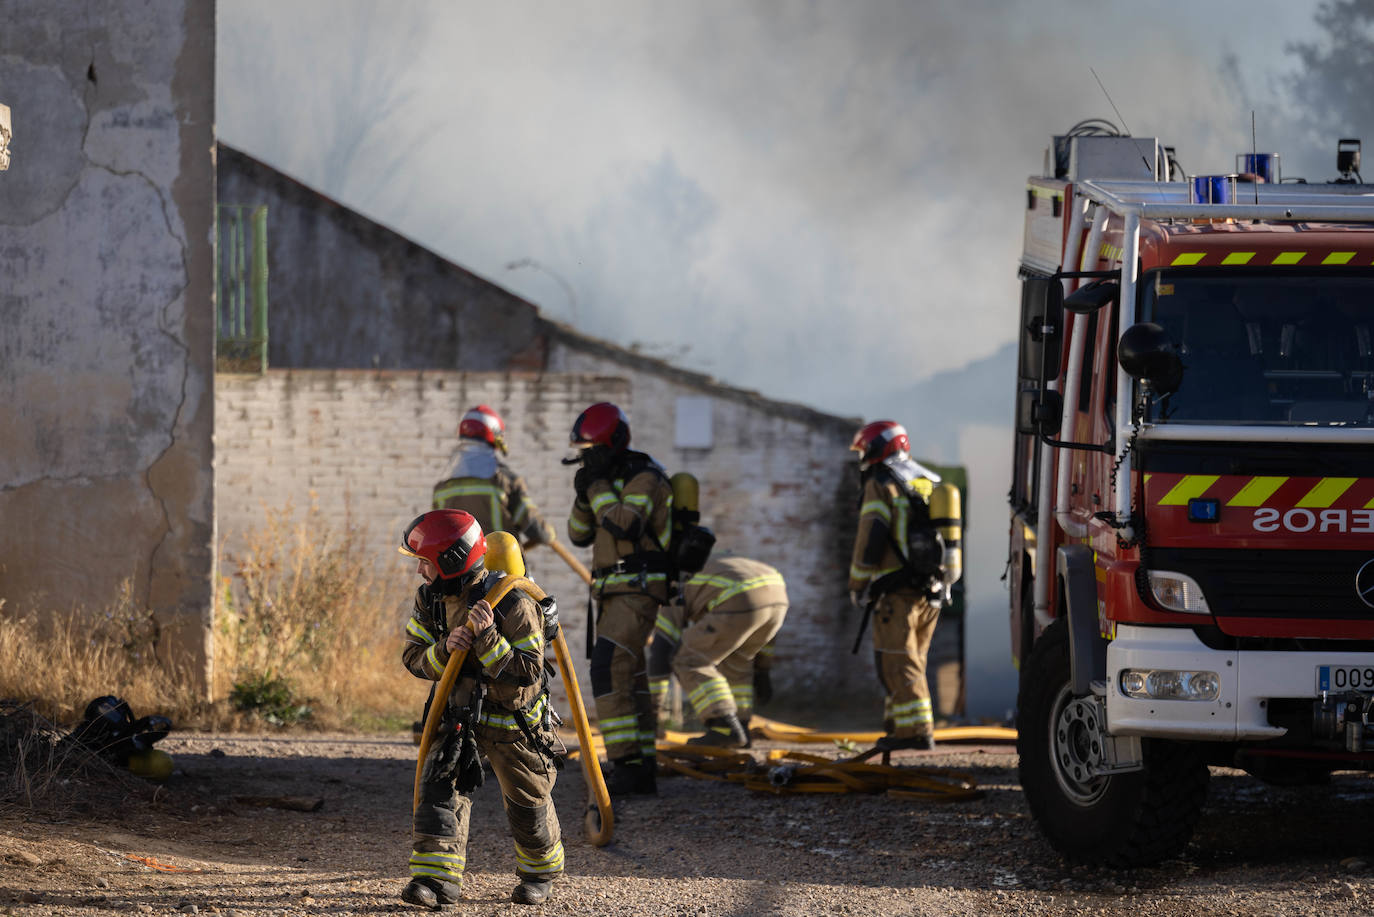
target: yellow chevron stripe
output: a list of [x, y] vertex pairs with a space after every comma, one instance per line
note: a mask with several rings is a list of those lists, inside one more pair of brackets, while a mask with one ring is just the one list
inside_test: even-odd
[[1219, 475], [1187, 475], [1160, 500], [1159, 505], [1186, 505], [1189, 500], [1200, 496], [1218, 480]]
[[1272, 264], [1279, 265], [1290, 265], [1299, 263], [1307, 253], [1305, 252], [1281, 252], [1273, 259]]
[[1222, 260], [1221, 264], [1226, 265], [1241, 265], [1246, 264], [1255, 257], [1256, 252], [1234, 252], [1226, 255]]
[[1263, 506], [1266, 500], [1270, 497], [1289, 479], [1285, 476], [1259, 476], [1251, 478], [1227, 504], [1228, 506], [1243, 507], [1256, 507]]
[[1346, 264], [1353, 259], [1355, 252], [1331, 252], [1320, 262], [1324, 265], [1341, 265]]
[[1173, 266], [1188, 266], [1198, 264], [1204, 257], [1206, 253], [1198, 252], [1191, 253], [1181, 253], [1175, 257], [1171, 264]]
[[1321, 479], [1310, 491], [1295, 504], [1296, 507], [1309, 508], [1327, 508], [1346, 491], [1350, 488], [1357, 479], [1353, 478], [1333, 478]]

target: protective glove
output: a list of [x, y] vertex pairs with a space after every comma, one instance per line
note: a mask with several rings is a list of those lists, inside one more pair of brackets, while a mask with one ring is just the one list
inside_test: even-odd
[[761, 668], [755, 668], [753, 675], [754, 696], [755, 706], [764, 706], [773, 698], [770, 670]]
[[861, 611], [863, 607], [862, 598], [862, 592], [851, 590], [848, 594], [851, 608], [856, 611]]
[[589, 504], [587, 489], [590, 484], [593, 480], [591, 470], [584, 464], [577, 469], [574, 479], [574, 487], [577, 500], [584, 504]]
[[586, 469], [590, 475], [588, 481], [607, 476], [614, 463], [614, 456], [609, 448], [601, 445], [594, 445], [582, 450], [582, 468]]
[[474, 736], [470, 730], [464, 730], [460, 737], [460, 742], [456, 762], [456, 773], [455, 786], [459, 793], [470, 794], [484, 783], [484, 772]]

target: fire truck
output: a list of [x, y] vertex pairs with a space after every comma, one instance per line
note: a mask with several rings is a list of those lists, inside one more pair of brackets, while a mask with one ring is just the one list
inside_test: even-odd
[[1240, 153], [1235, 172], [1187, 175], [1172, 148], [1093, 119], [1052, 140], [1043, 169], [1026, 187], [1009, 556], [1011, 643], [1020, 672], [1017, 719], [1021, 783], [1032, 815], [1054, 848], [1073, 861], [1126, 868], [1167, 858], [1186, 846], [1204, 803], [1210, 766], [1238, 767], [1273, 783], [1323, 783], [1338, 769], [1371, 769], [1374, 744], [1367, 736], [1374, 693], [1374, 190], [1359, 177], [1359, 140], [1337, 143], [1337, 179], [1312, 183], [1282, 177], [1278, 154]]

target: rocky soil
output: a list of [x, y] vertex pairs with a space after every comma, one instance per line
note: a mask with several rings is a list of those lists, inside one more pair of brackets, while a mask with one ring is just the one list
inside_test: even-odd
[[[464, 902], [452, 910], [466, 914], [687, 915], [947, 915], [1008, 914], [1199, 915], [1374, 915], [1374, 852], [1369, 827], [1374, 811], [1374, 780], [1364, 774], [1340, 774], [1326, 787], [1275, 788], [1237, 771], [1214, 771], [1208, 807], [1185, 855], [1151, 868], [1120, 872], [1071, 867], [1052, 853], [1029, 820], [1017, 782], [1015, 753], [1008, 746], [944, 747], [929, 753], [903, 752], [892, 763], [959, 769], [973, 776], [985, 793], [975, 801], [938, 803], [851, 795], [775, 796], [748, 792], [740, 786], [678, 777], [660, 780], [660, 796], [618, 804], [616, 842], [594, 849], [581, 836], [585, 789], [575, 764], [564, 771], [555, 794], [566, 836], [568, 871], [551, 901], [538, 910], [509, 903], [514, 859], [494, 780], [477, 793]], [[420, 912], [399, 902], [409, 848], [409, 810], [415, 751], [409, 736], [173, 734], [158, 746], [173, 754], [178, 770], [155, 794], [129, 794], [105, 804], [0, 810], [0, 914], [85, 915], [191, 913], [249, 916]], [[285, 797], [323, 800], [314, 812], [259, 804]]]

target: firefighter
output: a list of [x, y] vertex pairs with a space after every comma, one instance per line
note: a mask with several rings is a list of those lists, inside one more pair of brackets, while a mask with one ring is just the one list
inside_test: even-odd
[[669, 554], [672, 519], [672, 488], [664, 471], [649, 455], [629, 450], [630, 430], [626, 415], [615, 405], [604, 401], [584, 410], [573, 425], [569, 442], [579, 451], [572, 461], [580, 465], [574, 479], [575, 499], [568, 523], [569, 539], [577, 546], [593, 545], [592, 591], [599, 603], [590, 662], [590, 679], [599, 725], [612, 769], [606, 782], [610, 795], [656, 794], [655, 740], [657, 712], [649, 693], [645, 649], [661, 606], [668, 602]]
[[908, 432], [893, 420], [869, 422], [856, 433], [850, 448], [858, 453], [861, 476], [860, 519], [849, 572], [850, 603], [859, 606], [866, 590], [865, 620], [871, 613], [876, 670], [885, 693], [884, 726], [887, 732], [876, 744], [885, 750], [934, 748], [933, 710], [926, 674], [927, 657], [945, 592], [942, 542], [930, 518], [929, 499], [940, 477], [910, 458]]
[[451, 692], [435, 743], [423, 766], [419, 802], [414, 814], [410, 880], [402, 892], [403, 901], [436, 910], [460, 900], [472, 794], [483, 781], [482, 755], [486, 757], [499, 784], [515, 848], [518, 881], [510, 900], [535, 905], [547, 899], [565, 864], [560, 827], [551, 797], [562, 748], [553, 733], [544, 660], [544, 615], [539, 603], [517, 588], [508, 592], [493, 609], [483, 598], [500, 578], [484, 569], [485, 539], [478, 522], [467, 512], [440, 508], [417, 517], [405, 531], [400, 552], [418, 559], [417, 571], [426, 581], [418, 587], [403, 652], [404, 665], [417, 677], [438, 682], [451, 655], [466, 650], [462, 673]]
[[509, 468], [500, 456], [507, 454], [504, 423], [498, 414], [486, 405], [478, 405], [464, 414], [458, 428], [459, 444], [454, 465], [448, 477], [434, 485], [432, 503], [434, 509], [458, 509], [469, 513], [476, 519], [484, 532], [507, 531], [521, 538], [526, 547], [552, 542], [556, 536], [553, 527], [543, 519], [529, 495], [523, 479]]
[[705, 735], [688, 740], [688, 744], [740, 749], [750, 745], [748, 726], [755, 703], [755, 682], [762, 682], [771, 697], [766, 665], [756, 669], [759, 658], [771, 644], [783, 622], [789, 604], [782, 575], [771, 566], [755, 560], [728, 556], [713, 560], [683, 584], [682, 600], [660, 610], [650, 650], [649, 673], [655, 696], [665, 699], [669, 672], [674, 673], [705, 730]]

